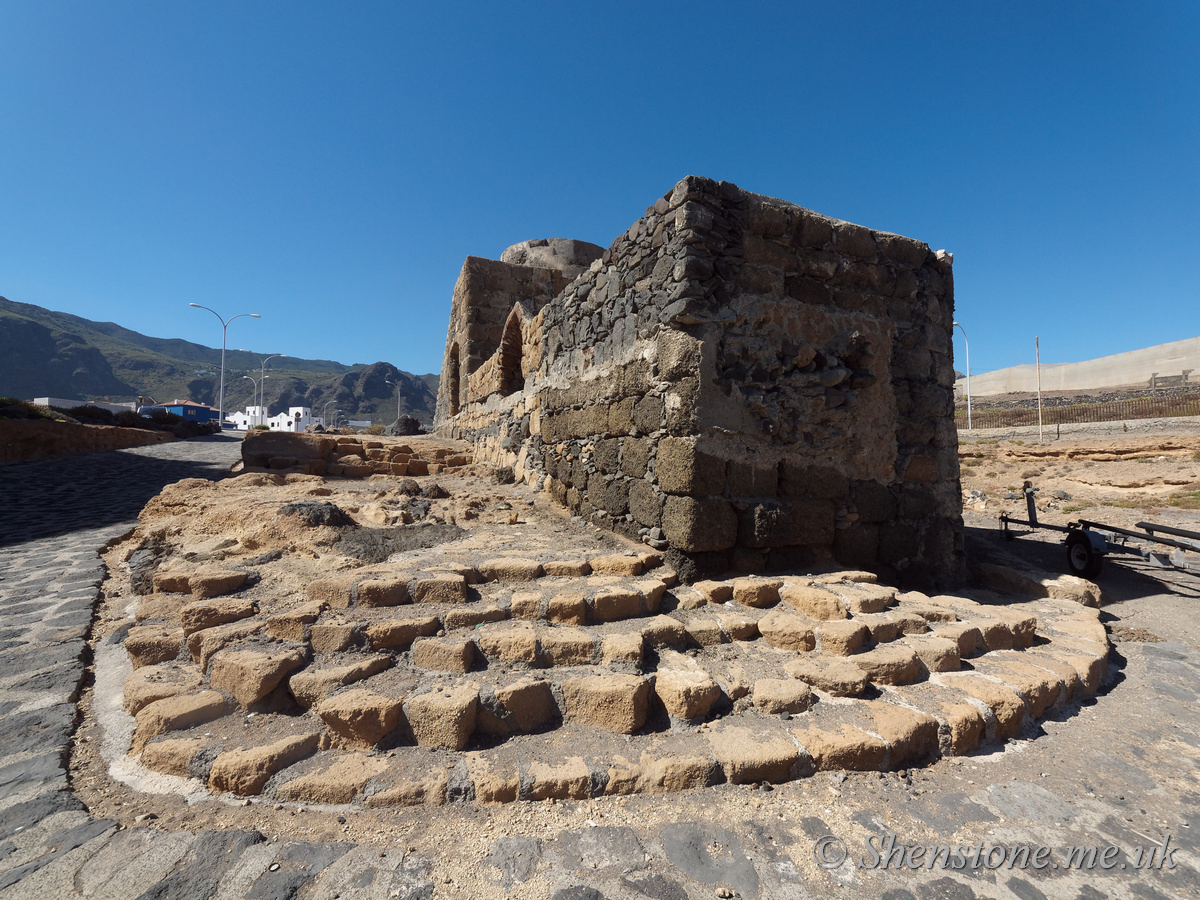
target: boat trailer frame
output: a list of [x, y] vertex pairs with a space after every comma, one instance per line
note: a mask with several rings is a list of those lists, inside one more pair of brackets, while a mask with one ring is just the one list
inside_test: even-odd
[[[1200, 575], [1200, 562], [1189, 561], [1186, 552], [1200, 553], [1200, 533], [1159, 524], [1144, 522], [1135, 523], [1136, 531], [1081, 519], [1063, 526], [1038, 522], [1034, 493], [1039, 490], [1026, 481], [1023, 488], [1028, 512], [1028, 520], [1015, 519], [1002, 512], [999, 518], [1005, 539], [1011, 542], [1017, 536], [1009, 528], [1010, 524], [1065, 533], [1068, 567], [1074, 575], [1091, 579], [1100, 573], [1105, 556], [1110, 553], [1123, 553], [1140, 556], [1156, 566], [1175, 569]], [[1130, 543], [1130, 538], [1172, 548], [1170, 553], [1139, 543]]]

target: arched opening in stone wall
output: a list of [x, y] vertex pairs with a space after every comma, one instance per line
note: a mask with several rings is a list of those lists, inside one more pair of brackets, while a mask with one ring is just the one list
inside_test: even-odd
[[500, 395], [507, 396], [524, 389], [524, 376], [522, 370], [523, 339], [519, 317], [515, 309], [506, 322], [500, 346], [499, 369]]
[[452, 347], [449, 355], [447, 396], [449, 401], [449, 415], [454, 416], [459, 413], [461, 404], [460, 389], [460, 361], [458, 344], [456, 342]]

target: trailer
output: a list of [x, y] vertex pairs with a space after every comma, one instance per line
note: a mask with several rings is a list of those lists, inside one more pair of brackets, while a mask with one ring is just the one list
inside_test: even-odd
[[[1006, 540], [1011, 541], [1017, 536], [1010, 530], [1009, 525], [1023, 525], [1035, 529], [1047, 529], [1065, 534], [1068, 567], [1073, 575], [1088, 578], [1097, 577], [1107, 554], [1114, 553], [1137, 555], [1157, 566], [1200, 574], [1200, 563], [1190, 558], [1187, 553], [1200, 554], [1200, 532], [1140, 521], [1135, 524], [1136, 531], [1081, 519], [1063, 526], [1038, 522], [1034, 494], [1039, 490], [1026, 481], [1023, 487], [1029, 519], [1022, 520], [1000, 513], [1001, 528]], [[1147, 544], [1170, 548], [1169, 552]]]

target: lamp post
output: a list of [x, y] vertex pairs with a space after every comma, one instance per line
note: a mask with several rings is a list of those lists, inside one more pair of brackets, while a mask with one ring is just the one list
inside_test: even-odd
[[222, 348], [219, 405], [219, 427], [223, 428], [224, 420], [223, 410], [226, 337], [228, 324], [238, 317], [246, 317], [261, 318], [260, 314], [241, 314], [234, 316], [227, 320], [223, 319], [214, 309], [194, 303], [189, 303], [189, 306], [204, 309], [214, 313], [222, 324]]
[[335, 400], [331, 400], [326, 402], [323, 408], [322, 415], [322, 422], [325, 428], [329, 429], [328, 421], [326, 417], [329, 405], [330, 405], [336, 402]]
[[[259, 401], [257, 399], [262, 381], [253, 379], [253, 377], [245, 374], [242, 378], [251, 380], [255, 387], [256, 408], [262, 408], [257, 405]], [[264, 376], [261, 377], [264, 379], [269, 376]], [[261, 424], [261, 422], [257, 422], [254, 424]]]
[[966, 367], [966, 390], [968, 421], [968, 430], [971, 430], [972, 426], [970, 380], [969, 349], [969, 344], [965, 330], [961, 324], [953, 321], [952, 326], [960, 329], [964, 336], [964, 340]]
[[400, 383], [385, 379], [386, 383], [394, 385], [396, 387], [397, 409], [397, 414], [396, 421], [398, 422], [400, 415], [400, 410], [401, 398], [399, 389], [400, 387]]
[[[260, 371], [260, 384], [262, 384], [267, 376], [265, 376], [265, 363], [271, 359], [281, 357], [286, 357], [286, 354], [275, 354], [261, 360]], [[265, 416], [265, 387], [262, 387], [260, 395], [260, 402], [259, 407], [262, 411], [261, 414], [265, 420]]]

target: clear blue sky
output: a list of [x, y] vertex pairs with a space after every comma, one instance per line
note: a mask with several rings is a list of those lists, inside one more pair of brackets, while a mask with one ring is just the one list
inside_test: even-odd
[[1200, 3], [1053, 3], [688, 3], [76, 2], [0, 0], [0, 296], [151, 333], [220, 346], [220, 324], [188, 302], [263, 316], [231, 324], [229, 346], [354, 363], [385, 360], [415, 374], [440, 371], [452, 287], [466, 255], [497, 257], [510, 244], [537, 237], [574, 237], [606, 245], [688, 173], [712, 177], [877, 229], [906, 234], [955, 253], [957, 316], [970, 335], [973, 372], [1032, 361], [1036, 333], [1046, 362], [1074, 361], [1200, 335]]

